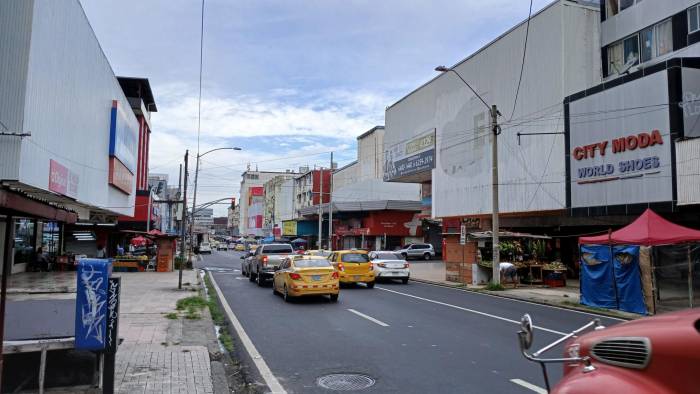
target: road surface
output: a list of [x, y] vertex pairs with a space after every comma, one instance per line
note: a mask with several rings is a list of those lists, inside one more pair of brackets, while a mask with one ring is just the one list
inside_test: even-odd
[[[404, 285], [398, 283], [379, 283], [373, 290], [360, 286], [341, 289], [339, 303], [330, 303], [327, 298], [315, 298], [286, 303], [278, 296], [273, 295], [270, 286], [261, 288], [240, 274], [241, 252], [213, 252], [198, 263], [198, 267], [210, 271], [224, 296], [226, 302], [260, 356], [260, 360], [269, 368], [271, 379], [289, 393], [327, 393], [331, 391], [318, 386], [317, 379], [328, 374], [361, 374], [374, 379], [374, 385], [362, 391], [369, 393], [532, 393], [545, 386], [539, 365], [525, 360], [519, 352], [517, 341], [518, 322], [524, 313], [530, 313], [537, 328], [534, 347], [541, 347], [599, 316], [568, 310], [415, 282]], [[556, 364], [549, 367], [551, 381], [556, 382], [561, 377], [561, 365]], [[606, 327], [622, 321], [616, 319], [600, 317]], [[550, 355], [561, 356], [561, 348], [557, 348]]]

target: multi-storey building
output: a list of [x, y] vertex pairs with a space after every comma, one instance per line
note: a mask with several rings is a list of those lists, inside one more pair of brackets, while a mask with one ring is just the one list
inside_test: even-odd
[[290, 220], [296, 217], [295, 216], [293, 207], [294, 203], [294, 179], [298, 174], [291, 172], [287, 174], [276, 176], [264, 184], [265, 204], [263, 228], [266, 236], [280, 236], [282, 229], [282, 221]]
[[239, 231], [241, 235], [263, 236], [264, 212], [264, 184], [275, 176], [288, 174], [288, 172], [276, 172], [247, 170], [242, 175], [239, 199]]

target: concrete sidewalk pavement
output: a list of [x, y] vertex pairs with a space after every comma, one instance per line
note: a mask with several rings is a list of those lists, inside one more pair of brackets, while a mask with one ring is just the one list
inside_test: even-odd
[[175, 311], [177, 300], [198, 294], [199, 278], [196, 271], [190, 270], [183, 273], [183, 290], [177, 290], [178, 272], [160, 273], [150, 272], [128, 273], [113, 273], [122, 278], [119, 332], [119, 336], [124, 339], [116, 355], [115, 390], [119, 393], [211, 393], [215, 392], [212, 376], [210, 352], [218, 352], [217, 340], [208, 310], [204, 309], [200, 320], [166, 319], [165, 314]]

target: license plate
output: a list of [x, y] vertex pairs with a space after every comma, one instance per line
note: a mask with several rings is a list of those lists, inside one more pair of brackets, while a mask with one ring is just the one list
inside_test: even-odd
[[355, 275], [354, 278], [354, 280], [360, 280], [361, 276], [359, 275]]
[[390, 275], [400, 275], [400, 272], [394, 271], [390, 273], [392, 274]]
[[321, 280], [321, 276], [319, 275], [313, 275], [312, 278], [312, 280], [316, 281], [320, 281]]

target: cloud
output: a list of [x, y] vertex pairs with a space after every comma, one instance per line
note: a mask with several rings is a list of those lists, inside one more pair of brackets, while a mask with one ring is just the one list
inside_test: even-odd
[[[384, 109], [392, 100], [380, 93], [365, 91], [330, 90], [306, 94], [300, 93], [292, 89], [277, 89], [264, 96], [252, 95], [239, 95], [230, 97], [206, 95], [202, 101], [202, 113], [201, 134], [207, 138], [246, 138], [280, 136], [332, 136], [339, 139], [350, 140], [374, 126], [383, 123]], [[182, 84], [175, 84], [158, 87], [160, 112], [153, 116], [158, 128], [168, 129], [181, 135], [197, 135], [198, 96]]]

